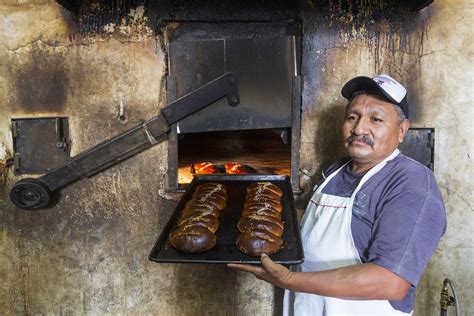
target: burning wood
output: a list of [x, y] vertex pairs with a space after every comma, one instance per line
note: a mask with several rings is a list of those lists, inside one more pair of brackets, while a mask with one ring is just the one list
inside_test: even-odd
[[217, 173], [236, 174], [241, 174], [256, 173], [256, 170], [252, 167], [248, 165], [238, 164], [240, 163], [232, 162], [226, 163], [222, 165], [214, 164], [210, 162], [200, 162], [202, 163], [191, 164], [191, 174], [213, 174]]

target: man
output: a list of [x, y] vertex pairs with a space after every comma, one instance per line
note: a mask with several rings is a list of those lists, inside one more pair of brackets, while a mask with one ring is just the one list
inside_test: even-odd
[[342, 89], [342, 95], [349, 100], [343, 126], [344, 145], [349, 157], [335, 163], [323, 173], [324, 181], [318, 186], [309, 203], [301, 224], [301, 233], [305, 257], [304, 263], [295, 271], [291, 271], [262, 254], [260, 266], [229, 264], [229, 267], [243, 270], [254, 274], [259, 278], [285, 289], [284, 315], [406, 315], [412, 313], [415, 289], [426, 265], [436, 248], [446, 228], [445, 210], [439, 190], [432, 173], [429, 169], [400, 153], [397, 148], [409, 128], [407, 94], [403, 86], [388, 75], [381, 75], [374, 78], [357, 77], [349, 81]]

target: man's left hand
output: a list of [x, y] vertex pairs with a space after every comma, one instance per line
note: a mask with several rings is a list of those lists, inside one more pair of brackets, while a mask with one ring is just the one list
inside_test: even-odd
[[262, 265], [258, 266], [242, 264], [228, 264], [227, 266], [234, 269], [237, 269], [254, 274], [257, 278], [263, 280], [272, 284], [283, 288], [287, 287], [292, 275], [292, 272], [281, 264], [278, 264], [271, 260], [269, 256], [265, 254], [261, 254], [261, 261]]

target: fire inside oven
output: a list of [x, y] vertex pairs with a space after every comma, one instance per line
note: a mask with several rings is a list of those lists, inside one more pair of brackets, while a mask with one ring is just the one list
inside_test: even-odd
[[291, 147], [288, 129], [255, 129], [253, 130], [223, 131], [179, 134], [178, 139], [178, 180], [180, 185], [191, 183], [194, 174], [273, 174], [291, 176]]

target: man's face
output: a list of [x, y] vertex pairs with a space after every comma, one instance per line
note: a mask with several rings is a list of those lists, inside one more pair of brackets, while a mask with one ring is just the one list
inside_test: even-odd
[[[346, 110], [345, 120], [343, 126], [343, 134], [346, 150], [353, 160], [355, 164], [363, 165], [370, 168], [383, 160], [393, 152], [403, 140], [409, 125], [408, 119], [398, 125], [398, 116], [393, 104], [385, 101], [373, 95], [362, 94], [356, 96], [349, 105]], [[363, 167], [361, 171], [366, 171]]]

